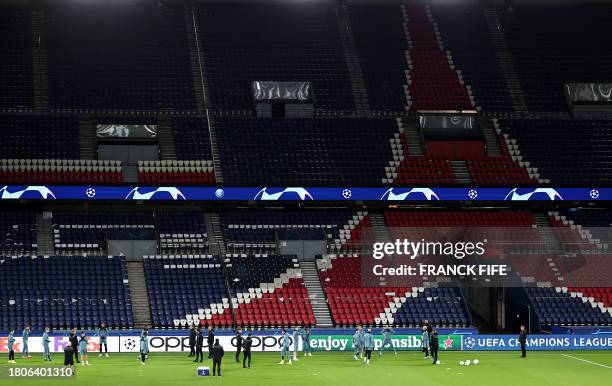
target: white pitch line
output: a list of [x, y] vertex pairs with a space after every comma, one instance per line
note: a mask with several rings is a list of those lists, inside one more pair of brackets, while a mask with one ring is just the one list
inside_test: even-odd
[[612, 367], [610, 366], [609, 366], [595, 362], [580, 358], [565, 354], [560, 354], [563, 356], [577, 360], [589, 363], [595, 365], [610, 369], [612, 369]]

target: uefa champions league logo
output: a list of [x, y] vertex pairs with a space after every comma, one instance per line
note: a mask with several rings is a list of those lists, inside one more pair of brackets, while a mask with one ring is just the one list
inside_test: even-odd
[[280, 191], [273, 193], [269, 193], [267, 187], [264, 187], [256, 194], [253, 200], [259, 200], [264, 201], [268, 200], [272, 201], [276, 201], [284, 199], [291, 200], [287, 196], [291, 194], [297, 195], [301, 201], [310, 200], [314, 200], [313, 196], [306, 189], [302, 187], [287, 187]]
[[464, 347], [468, 349], [472, 349], [474, 348], [476, 344], [476, 339], [470, 336], [464, 339]]
[[557, 200], [563, 200], [563, 198], [555, 189], [551, 188], [540, 188], [532, 189], [527, 192], [522, 194], [518, 192], [518, 188], [514, 188], [505, 196], [504, 200], [517, 201], [528, 201], [532, 199], [532, 197], [537, 200], [537, 197], [544, 195], [546, 197], [551, 201]]
[[144, 193], [140, 192], [140, 189], [148, 189], [144, 188], [136, 187], [129, 192], [125, 199], [140, 200], [150, 200], [154, 198], [161, 199], [160, 195], [164, 193], [168, 194], [173, 200], [178, 200], [180, 196], [180, 198], [184, 200], [186, 199], [182, 192], [178, 188], [174, 187], [159, 187], [155, 190]]
[[405, 200], [412, 195], [415, 195], [414, 199], [419, 200], [425, 200], [430, 201], [435, 200], [439, 200], [438, 196], [432, 189], [428, 188], [413, 188], [406, 192], [400, 193], [399, 194], [394, 192], [394, 188], [390, 188], [381, 196], [380, 200], [393, 201], [401, 201]]
[[352, 194], [352, 193], [350, 189], [344, 189], [342, 192], [342, 194], [343, 198], [347, 199], [351, 198]]
[[85, 193], [88, 198], [92, 198], [95, 197], [96, 193], [96, 192], [94, 188], [88, 188]]
[[124, 348], [129, 351], [131, 351], [135, 349], [136, 347], [136, 343], [134, 339], [130, 338], [129, 338], [125, 340], [124, 344]]
[[[1, 194], [0, 198], [3, 199], [38, 198], [47, 199], [50, 197], [54, 199], [56, 198], [51, 190], [45, 186], [28, 186], [24, 189], [12, 192], [10, 192], [8, 186], [5, 186], [0, 189]], [[33, 194], [30, 192], [34, 192]]]
[[468, 197], [473, 200], [474, 198], [475, 200], [478, 196], [478, 194], [477, 190], [473, 189], [470, 189], [468, 192]]

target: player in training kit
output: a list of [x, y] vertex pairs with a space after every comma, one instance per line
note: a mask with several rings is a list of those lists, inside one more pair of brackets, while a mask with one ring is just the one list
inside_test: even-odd
[[385, 326], [382, 331], [383, 338], [383, 342], [379, 350], [379, 356], [382, 356], [383, 349], [389, 345], [393, 348], [394, 354], [397, 355], [397, 352], [395, 347], [391, 338], [395, 333], [395, 332], [391, 327], [387, 326]]
[[97, 331], [97, 334], [99, 338], [99, 356], [102, 357], [102, 349], [104, 345], [105, 353], [106, 357], [108, 357], [108, 353], [107, 340], [109, 332], [109, 329], [103, 321]]
[[238, 329], [235, 338], [236, 352], [235, 356], [235, 360], [238, 364], [240, 361], [240, 355], [243, 345], [244, 339], [242, 335], [242, 329]]
[[243, 368], [246, 368], [247, 361], [248, 359], [248, 368], [252, 367], [251, 366], [251, 353], [252, 339], [252, 335], [250, 332], [245, 340], [244, 339], [243, 346]]
[[353, 336], [354, 357], [352, 358], [355, 360], [359, 360], [360, 355], [361, 355], [363, 344], [363, 338], [361, 328], [362, 327], [358, 326]]
[[437, 330], [434, 327], [430, 336], [430, 347], [431, 353], [433, 360], [433, 364], [436, 365], [438, 361], [439, 339]]
[[148, 330], [146, 327], [142, 332], [140, 338], [140, 346], [141, 364], [145, 366], [145, 363], [148, 358], [149, 349], [148, 334]]
[[307, 328], [303, 329], [302, 335], [303, 347], [304, 356], [312, 356], [310, 344], [311, 331], [311, 327], [305, 327]]
[[368, 365], [370, 364], [371, 354], [374, 348], [374, 339], [372, 333], [372, 329], [368, 328], [367, 332], [363, 335], [363, 346], [365, 350], [365, 354], [363, 362], [364, 364]]
[[203, 346], [204, 338], [202, 334], [202, 332], [200, 328], [196, 328], [195, 349], [195, 360], [192, 362], [202, 362], [203, 360]]
[[281, 350], [281, 360], [278, 364], [284, 364], [285, 356], [286, 356], [288, 360], [288, 364], [292, 363], [291, 359], [290, 350], [290, 340], [287, 331], [284, 329], [282, 329], [281, 336], [280, 344]]
[[88, 343], [85, 331], [81, 331], [80, 335], [79, 344], [79, 351], [81, 358], [81, 362], [82, 366], [88, 366], [88, 356], [87, 347]]
[[296, 326], [294, 329], [292, 336], [293, 340], [293, 359], [294, 361], [298, 361], [297, 354], [298, 356], [299, 346], [299, 340], [302, 334], [302, 330], [300, 326]]
[[70, 367], [74, 372], [74, 350], [71, 344], [70, 343], [64, 346], [64, 366], [66, 367]]
[[425, 359], [429, 358], [430, 336], [426, 326], [422, 326], [422, 348], [425, 353]]
[[15, 342], [14, 333], [15, 333], [14, 329], [11, 329], [8, 336], [8, 353], [9, 351], [8, 363], [16, 363], [14, 359], [14, 346]]
[[32, 358], [32, 357], [29, 353], [29, 351], [28, 342], [31, 331], [30, 325], [25, 325], [25, 326], [22, 333], [22, 343], [23, 341], [22, 348], [22, 358]]
[[365, 352], [364, 343], [365, 330], [363, 326], [359, 325], [360, 335], [361, 345], [360, 354], [360, 358], [363, 358]]
[[49, 327], [45, 327], [45, 328], [42, 339], [43, 349], [43, 360], [47, 361], [51, 361], [50, 350], [49, 346], [50, 342], [49, 334], [50, 330], [50, 328]]

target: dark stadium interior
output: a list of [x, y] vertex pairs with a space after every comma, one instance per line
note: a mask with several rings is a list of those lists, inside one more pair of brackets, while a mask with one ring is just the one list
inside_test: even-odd
[[[461, 5], [436, 2], [303, 1], [286, 4], [264, 1], [135, 1], [12, 1], [0, 5], [0, 188], [9, 185], [221, 186], [504, 187], [609, 187], [612, 182], [612, 99], [596, 107], [569, 103], [564, 84], [609, 84], [612, 80], [611, 6], [570, 3], [554, 7], [518, 1], [510, 11], [501, 1], [468, 1]], [[284, 326], [351, 327], [362, 324], [418, 327], [425, 318], [438, 326], [499, 331], [516, 329], [517, 316], [534, 331], [549, 331], [552, 326], [612, 326], [612, 287], [584, 287], [578, 278], [561, 277], [549, 264], [566, 265], [576, 254], [586, 261], [609, 248], [612, 211], [606, 202], [543, 202], [523, 203], [462, 201], [433, 203], [331, 202], [268, 204], [257, 202], [209, 203], [46, 202], [22, 200], [0, 201], [0, 331], [29, 322], [36, 328], [92, 328], [102, 319], [114, 328], [184, 328], [188, 325], [267, 328]], [[394, 237], [393, 228], [469, 227], [534, 229], [533, 242], [557, 248], [527, 252], [514, 273], [524, 286], [515, 288], [464, 288], [458, 283], [439, 283], [425, 278], [405, 285], [366, 285], [362, 276], [363, 233], [373, 232], [377, 238]], [[252, 93], [254, 81], [309, 83], [312, 98], [257, 101]], [[447, 127], [432, 135], [422, 123], [423, 113], [476, 117], [478, 136]], [[307, 254], [287, 250], [285, 241], [311, 242], [321, 249]], [[63, 283], [68, 266], [88, 272], [67, 288]], [[537, 278], [528, 275], [531, 253], [546, 263]], [[115, 134], [100, 134], [101, 125], [121, 126]], [[598, 275], [597, 266], [587, 265], [579, 275]], [[137, 126], [140, 134], [120, 134]], [[146, 136], [148, 126], [155, 127], [155, 136]], [[527, 317], [521, 305], [530, 304]]]

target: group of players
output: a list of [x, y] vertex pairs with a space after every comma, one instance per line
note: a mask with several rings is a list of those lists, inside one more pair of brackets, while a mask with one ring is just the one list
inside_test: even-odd
[[[352, 341], [354, 349], [354, 354], [353, 359], [358, 360], [363, 359], [363, 365], [370, 365], [371, 355], [374, 349], [374, 337], [372, 332], [372, 328], [365, 329], [361, 326], [357, 326]], [[421, 342], [422, 350], [425, 354], [425, 359], [430, 358], [430, 352], [433, 359], [433, 364], [439, 364], [438, 357], [439, 342], [438, 333], [434, 327], [426, 320], [424, 320], [422, 328]], [[387, 347], [391, 347], [395, 355], [397, 355], [397, 350], [393, 342], [392, 337], [396, 332], [389, 326], [384, 326], [382, 332], [383, 341], [379, 349], [379, 356], [382, 356], [383, 352]]]
[[[281, 360], [279, 364], [292, 364], [292, 361], [298, 361], [299, 342], [301, 338], [304, 356], [312, 356], [310, 341], [311, 337], [311, 328], [296, 326], [291, 333], [292, 339], [287, 329], [282, 328], [279, 343], [281, 351]], [[64, 366], [74, 366], [74, 362], [89, 366], [88, 337], [83, 329], [77, 337], [77, 330], [72, 328], [69, 335], [69, 342], [64, 349]], [[352, 339], [354, 350], [353, 360], [363, 359], [363, 365], [369, 365], [374, 347], [374, 338], [371, 327], [366, 329], [358, 325]], [[437, 332], [426, 319], [423, 323], [421, 340], [426, 359], [432, 357], [434, 364], [438, 364], [438, 352], [439, 344]], [[238, 329], [234, 338], [234, 342], [236, 349], [235, 362], [240, 363], [240, 354], [243, 353], [242, 364], [243, 368], [251, 368], [251, 349], [253, 341], [251, 332], [244, 338], [242, 329]], [[190, 326], [189, 333], [190, 358], [195, 356], [194, 362], [203, 362], [204, 335], [200, 327]], [[214, 327], [208, 326], [206, 341], [209, 348], [209, 358], [213, 359], [214, 368], [218, 367], [218, 374], [220, 375], [220, 363], [224, 352], [215, 336]], [[99, 356], [102, 357], [103, 348], [108, 358], [108, 350], [107, 339], [111, 330], [102, 322], [95, 333], [99, 340]], [[390, 326], [384, 326], [382, 332], [383, 343], [379, 348], [380, 357], [386, 348], [390, 347], [397, 356], [397, 350], [391, 337], [396, 333]], [[144, 329], [141, 333], [139, 358], [143, 366], [147, 362], [149, 352], [148, 329]], [[22, 358], [33, 358], [29, 353], [28, 341], [31, 331], [30, 325], [26, 325], [22, 332]], [[43, 350], [43, 360], [51, 362], [49, 328], [46, 327], [42, 338]], [[9, 363], [15, 363], [15, 331], [13, 328], [8, 337]], [[291, 350], [291, 341], [293, 341], [293, 350]]]
[[[88, 338], [84, 329], [77, 336], [77, 330], [74, 328], [69, 331], [69, 344], [65, 345], [64, 350], [64, 365], [72, 367], [75, 363], [81, 363], [82, 366], [89, 366]], [[95, 334], [99, 339], [99, 356], [102, 357], [102, 350], [104, 349], [106, 357], [108, 357], [108, 349], [107, 340], [110, 330], [103, 321], [96, 330]], [[50, 336], [50, 327], [45, 327], [42, 339], [43, 352], [41, 357], [45, 361], [52, 361], [50, 346], [51, 341]], [[29, 352], [29, 340], [31, 333], [31, 326], [27, 323], [22, 332], [22, 359], [28, 359], [32, 358]], [[11, 329], [8, 336], [7, 345], [9, 356], [8, 363], [15, 364], [15, 330]], [[148, 353], [148, 331], [146, 328], [141, 334], [141, 345], [140, 349], [142, 365], [146, 361], [146, 357]]]
[[311, 333], [311, 328], [307, 327], [303, 328], [297, 325], [292, 332], [293, 346], [293, 351], [291, 351], [291, 342], [288, 331], [285, 329], [281, 329], [281, 338], [279, 343], [281, 350], [281, 361], [278, 363], [281, 365], [285, 364], [285, 358], [289, 359], [288, 360], [287, 364], [292, 364], [292, 355], [293, 357], [293, 361], [298, 361], [297, 355], [299, 348], [299, 342], [301, 337], [303, 344], [303, 349], [304, 356], [312, 356], [310, 343]]

